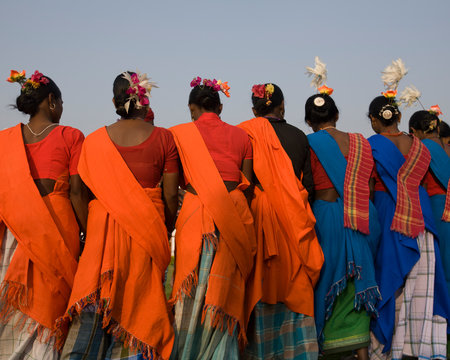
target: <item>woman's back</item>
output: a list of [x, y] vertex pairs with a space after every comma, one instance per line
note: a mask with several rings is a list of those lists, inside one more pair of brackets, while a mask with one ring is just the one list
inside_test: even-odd
[[154, 188], [160, 183], [164, 173], [178, 173], [178, 156], [175, 144], [171, 132], [166, 129], [154, 126], [141, 120], [121, 120], [107, 127], [108, 134], [115, 146], [122, 156], [127, 165], [142, 187], [147, 188]]

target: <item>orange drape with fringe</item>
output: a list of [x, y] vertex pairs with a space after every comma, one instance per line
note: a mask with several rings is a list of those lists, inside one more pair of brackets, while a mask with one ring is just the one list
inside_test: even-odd
[[214, 260], [209, 278], [204, 311], [211, 310], [213, 314], [214, 326], [226, 326], [231, 333], [237, 324], [240, 343], [246, 343], [244, 313], [245, 282], [253, 266], [256, 243], [253, 226], [253, 220], [245, 198], [240, 188], [229, 193], [212, 159], [200, 133], [194, 123], [175, 126], [171, 128], [187, 180], [194, 188], [198, 195], [186, 194], [176, 225], [176, 259], [174, 284], [171, 302], [175, 303], [180, 297], [182, 291], [188, 295], [197, 282], [197, 273], [202, 244], [202, 236], [213, 235], [216, 226], [220, 235]]
[[248, 285], [247, 308], [249, 312], [258, 300], [271, 304], [282, 302], [292, 311], [314, 317], [314, 287], [319, 278], [324, 258], [314, 229], [315, 219], [308, 201], [308, 193], [296, 176], [290, 159], [284, 150], [272, 126], [266, 118], [256, 118], [239, 124], [249, 135], [252, 143], [254, 157], [253, 161], [254, 171], [264, 191], [255, 187], [255, 195], [251, 206], [255, 221], [258, 243], [257, 261]]
[[[53, 192], [42, 198], [30, 173], [22, 136], [21, 124], [0, 132], [0, 224], [0, 233], [4, 233], [5, 225], [15, 237], [18, 244], [2, 285], [1, 297], [2, 307], [0, 317], [2, 321], [7, 321], [16, 309], [38, 324], [38, 332], [46, 329], [50, 330], [47, 337], [40, 340], [47, 341], [56, 333], [55, 320], [64, 313], [70, 294], [77, 266], [77, 259], [79, 255], [79, 230], [68, 195], [69, 187], [69, 176], [68, 171], [57, 179]], [[58, 340], [63, 340], [63, 334]]]
[[103, 326], [126, 345], [143, 353], [145, 357], [161, 357], [168, 360], [172, 349], [174, 335], [163, 286], [164, 273], [170, 261], [170, 251], [167, 232], [164, 222], [164, 206], [162, 201], [160, 188], [146, 189], [142, 188], [111, 141], [104, 127], [87, 136], [83, 146], [78, 168], [81, 177], [97, 198], [90, 203], [87, 230], [86, 246], [81, 257], [67, 313], [61, 321], [61, 327], [84, 307], [92, 303], [98, 304], [98, 311], [104, 315]]

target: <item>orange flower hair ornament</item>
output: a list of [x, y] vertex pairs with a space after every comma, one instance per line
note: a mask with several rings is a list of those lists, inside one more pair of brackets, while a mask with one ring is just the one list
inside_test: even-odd
[[6, 79], [8, 82], [13, 83], [17, 82], [21, 85], [22, 91], [29, 92], [40, 87], [42, 84], [46, 85], [50, 82], [44, 75], [37, 70], [33, 74], [29, 79], [26, 79], [26, 75], [24, 69], [20, 73], [15, 70], [11, 70], [10, 77]]
[[316, 90], [321, 94], [325, 94], [330, 96], [333, 92], [334, 90], [332, 88], [325, 86], [327, 85], [323, 85]]
[[433, 105], [433, 107], [432, 105], [428, 111], [431, 113], [437, 115], [435, 116], [439, 116], [443, 114], [439, 106], [440, 105]]
[[271, 98], [273, 94], [275, 89], [273, 85], [274, 84], [269, 83], [267, 84], [261, 84], [253, 85], [252, 90], [253, 96], [259, 98], [263, 99], [264, 97], [266, 100], [265, 106], [270, 106], [273, 102], [269, 99]]
[[5, 80], [11, 83], [17, 82], [21, 84], [23, 84], [25, 81], [26, 77], [25, 70], [21, 70], [23, 71], [19, 73], [19, 72], [15, 70], [11, 70], [10, 77]]
[[395, 90], [388, 90], [386, 91], [381, 93], [383, 96], [389, 99], [395, 99], [396, 95], [397, 95], [397, 91]]

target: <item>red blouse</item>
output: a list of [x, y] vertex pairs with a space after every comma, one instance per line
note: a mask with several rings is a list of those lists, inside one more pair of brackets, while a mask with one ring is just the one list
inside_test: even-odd
[[173, 138], [172, 134], [169, 130], [159, 127], [155, 127], [149, 137], [141, 144], [133, 146], [123, 146], [115, 145], [126, 163], [142, 187], [147, 188], [155, 188], [161, 180], [163, 173], [176, 173], [179, 171], [178, 154]]
[[446, 195], [446, 191], [444, 187], [442, 187], [438, 180], [435, 177], [431, 170], [428, 170], [423, 180], [422, 184], [426, 189], [429, 196], [440, 195]]
[[[326, 172], [312, 148], [311, 147], [310, 152], [311, 166], [314, 184], [314, 191], [329, 189], [334, 187]], [[349, 156], [345, 156], [346, 160]]]
[[232, 181], [239, 182], [242, 163], [244, 159], [253, 159], [252, 146], [249, 138], [247, 134], [244, 130], [226, 123], [221, 120], [218, 115], [211, 113], [205, 113], [194, 122], [202, 136], [214, 162], [221, 176], [224, 181]]
[[44, 139], [38, 142], [30, 144], [25, 144], [25, 149], [30, 169], [31, 175], [34, 179], [50, 179], [57, 180], [64, 172], [68, 170], [70, 175], [78, 174], [77, 168], [84, 136], [80, 130], [71, 127], [58, 125], [54, 128]]

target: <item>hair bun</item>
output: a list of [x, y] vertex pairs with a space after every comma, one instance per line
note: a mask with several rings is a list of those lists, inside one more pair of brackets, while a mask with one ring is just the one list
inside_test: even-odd
[[121, 105], [116, 108], [116, 114], [117, 114], [122, 117], [126, 118], [128, 114], [124, 106], [122, 105]]

